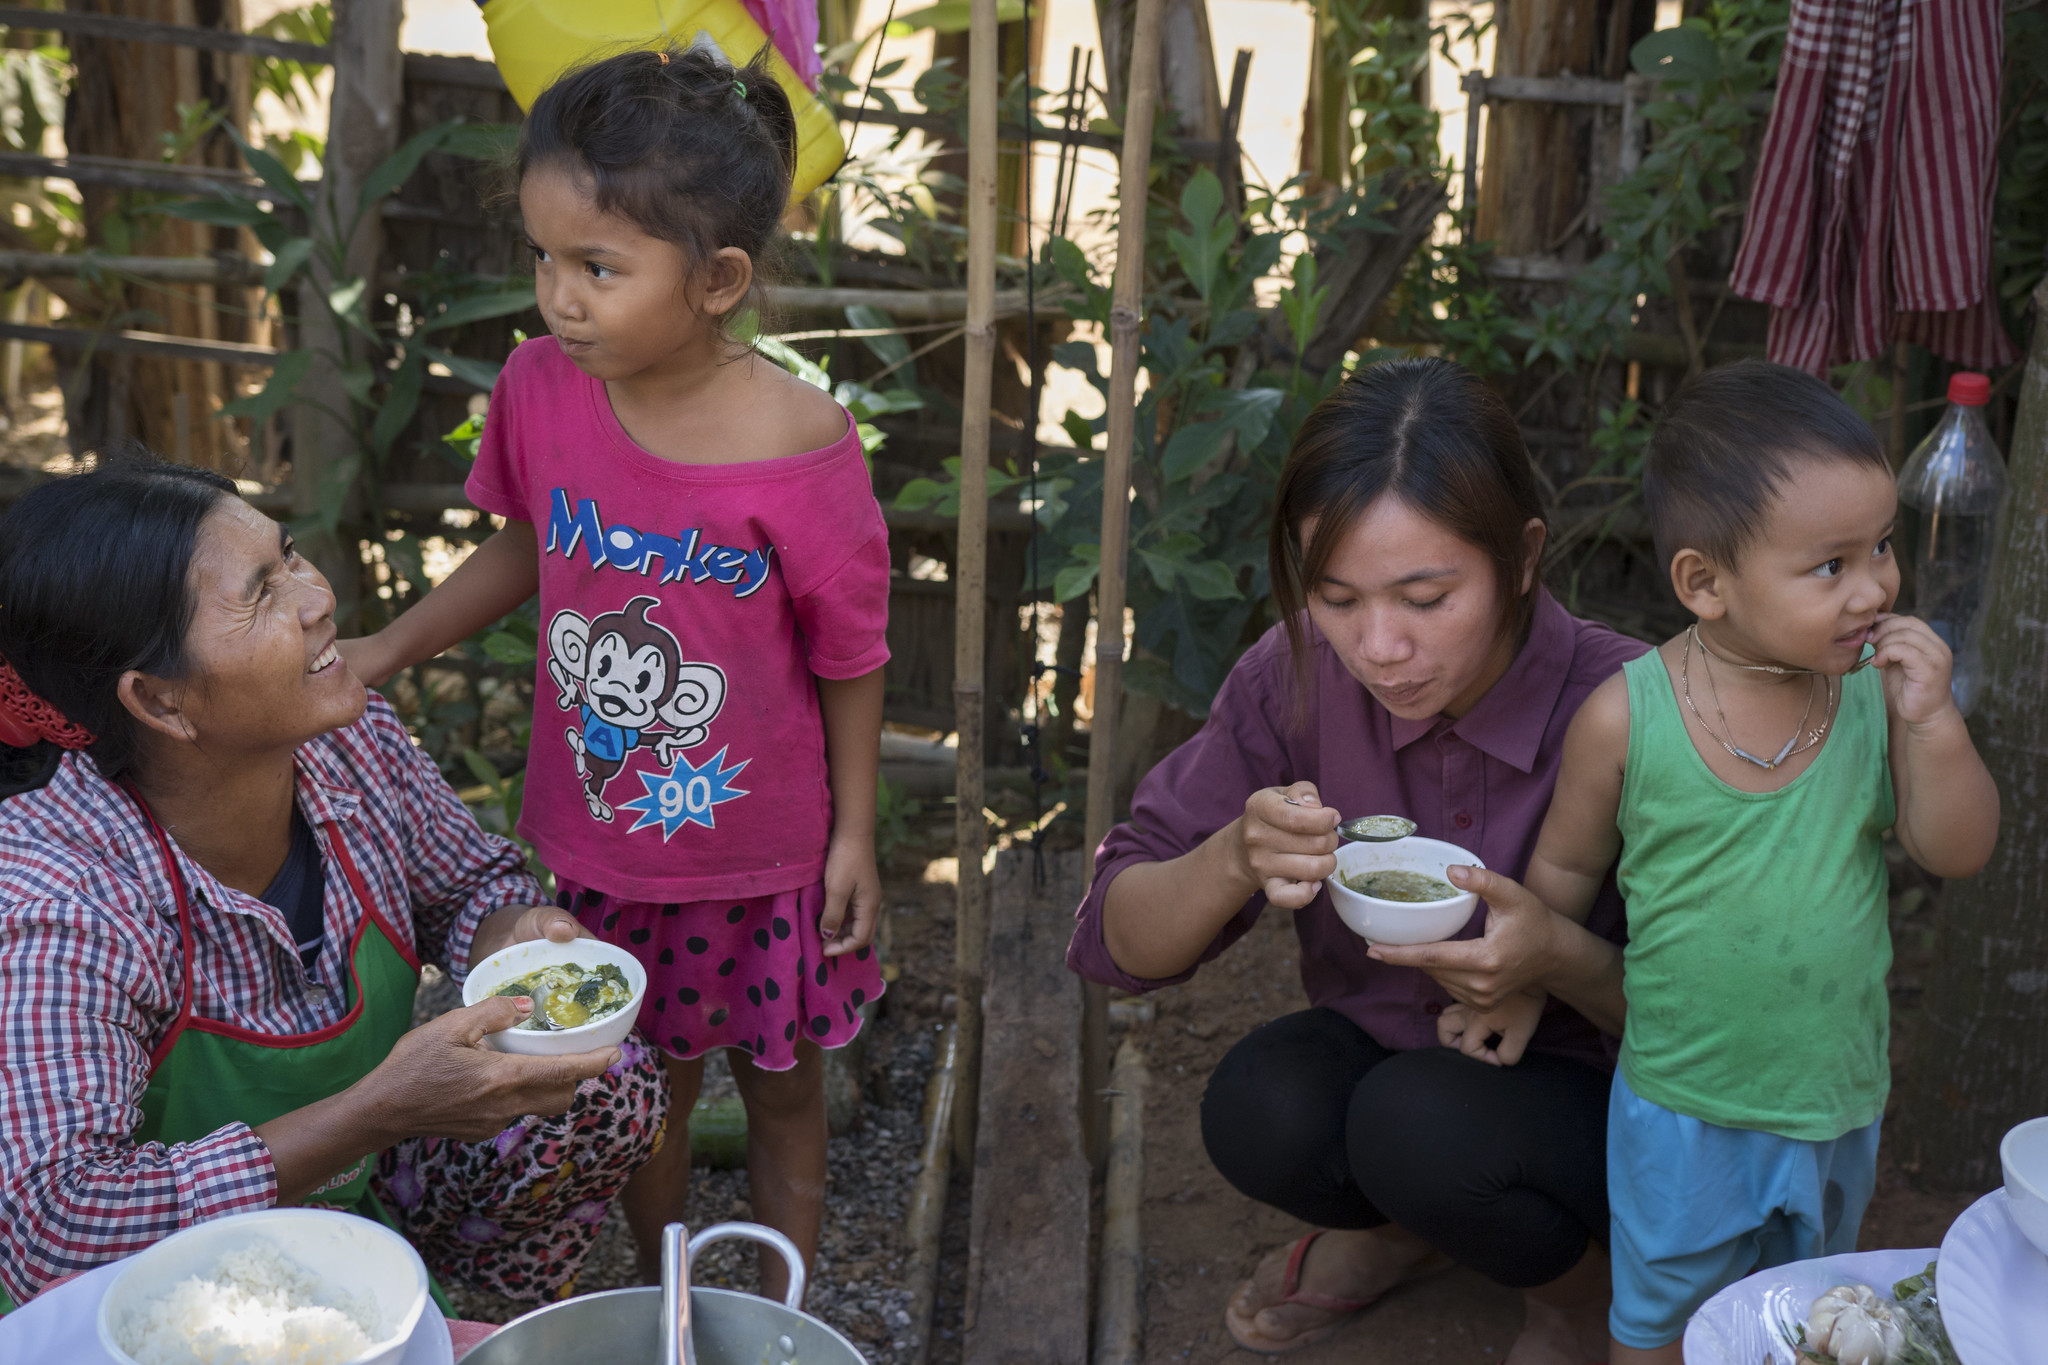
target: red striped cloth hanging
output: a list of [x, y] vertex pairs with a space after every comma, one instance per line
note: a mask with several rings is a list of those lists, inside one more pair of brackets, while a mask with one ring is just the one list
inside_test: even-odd
[[2001, 0], [1793, 0], [1777, 95], [1754, 182], [1743, 240], [1730, 280], [1734, 293], [1773, 305], [1767, 343], [1771, 359], [1823, 375], [1835, 364], [1877, 358], [1899, 339], [1917, 342], [1956, 363], [1981, 368], [2011, 364], [2019, 353], [2003, 329], [1990, 282], [1990, 228], [1995, 187], [2002, 51]]

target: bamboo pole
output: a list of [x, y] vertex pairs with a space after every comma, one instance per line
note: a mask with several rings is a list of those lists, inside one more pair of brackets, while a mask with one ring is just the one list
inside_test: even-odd
[[1097, 1295], [1098, 1313], [1091, 1365], [1137, 1365], [1142, 1356], [1142, 1318], [1143, 1250], [1140, 1217], [1143, 1193], [1142, 1117], [1148, 1074], [1145, 1056], [1128, 1037], [1119, 1048], [1110, 1082], [1111, 1120]]
[[922, 1365], [928, 1356], [945, 1206], [950, 1174], [951, 1117], [955, 1107], [957, 1079], [957, 1026], [948, 1025], [942, 1033], [927, 1090], [920, 1169], [906, 1222], [906, 1239], [912, 1248], [909, 1344], [909, 1365]]
[[[1158, 91], [1162, 0], [1137, 0], [1127, 90], [1119, 197], [1119, 225], [1111, 318], [1112, 359], [1109, 386], [1097, 597], [1097, 627], [1084, 847], [1091, 858], [1115, 820], [1116, 782], [1113, 754], [1120, 707], [1124, 642], [1125, 576], [1144, 266], [1144, 248], [1153, 121]], [[1083, 995], [1081, 1106], [1084, 1145], [1098, 1169], [1107, 1152], [1107, 1118], [1100, 1098], [1108, 1072], [1107, 991], [1096, 983], [1086, 983]]]
[[984, 680], [989, 429], [995, 345], [995, 267], [997, 220], [997, 0], [970, 0], [968, 181], [966, 204], [968, 254], [957, 545], [953, 576], [956, 596], [955, 692], [958, 765], [956, 790], [957, 898], [956, 907], [956, 1014], [959, 1069], [953, 1131], [955, 1160], [972, 1169], [981, 1064], [983, 998], [987, 944], [987, 881], [983, 865], [987, 829], [983, 812]]

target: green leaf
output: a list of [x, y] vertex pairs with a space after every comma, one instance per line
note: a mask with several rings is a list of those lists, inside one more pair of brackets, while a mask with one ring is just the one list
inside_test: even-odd
[[346, 318], [363, 300], [369, 282], [363, 277], [358, 277], [344, 282], [328, 291], [327, 301], [333, 312]]
[[449, 370], [452, 376], [474, 387], [479, 391], [488, 393], [494, 389], [502, 368], [501, 363], [459, 356], [431, 346], [421, 345], [419, 348], [429, 361], [440, 364]]
[[473, 296], [457, 300], [443, 311], [426, 320], [419, 329], [422, 334], [454, 327], [477, 321], [525, 311], [536, 306], [534, 290], [529, 286]]
[[1238, 390], [1221, 390], [1212, 395], [1202, 406], [1202, 412], [1219, 416], [1237, 433], [1239, 448], [1247, 452], [1255, 449], [1265, 440], [1285, 395], [1282, 390], [1275, 388], [1254, 388]]
[[250, 200], [226, 198], [210, 198], [190, 200], [156, 206], [156, 210], [176, 218], [213, 225], [256, 227], [274, 218], [267, 207]]
[[264, 290], [272, 294], [279, 293], [291, 279], [309, 260], [315, 245], [313, 239], [306, 237], [294, 237], [274, 253], [272, 262], [266, 269], [263, 281]]
[[755, 349], [794, 374], [815, 386], [830, 392], [832, 385], [828, 374], [824, 369], [778, 338], [760, 334], [752, 339], [751, 344]]
[[[909, 364], [912, 348], [900, 332], [891, 330], [885, 335], [876, 335], [860, 338], [867, 349], [886, 365], [900, 367]], [[897, 325], [892, 317], [872, 305], [851, 305], [844, 310], [850, 327], [863, 330], [894, 329]]]
[[1181, 565], [1180, 578], [1197, 598], [1207, 601], [1235, 600], [1243, 596], [1237, 585], [1235, 573], [1221, 561], [1207, 560]]
[[1070, 440], [1077, 449], [1086, 450], [1091, 449], [1095, 433], [1091, 420], [1071, 409], [1060, 420], [1061, 425]]
[[311, 350], [293, 350], [277, 357], [263, 390], [223, 405], [222, 412], [227, 415], [251, 417], [259, 427], [294, 397], [296, 388], [304, 379], [314, 358]]
[[1093, 586], [1099, 572], [1099, 545], [1075, 545], [1070, 552], [1072, 558], [1060, 568], [1055, 577], [1053, 595], [1055, 601], [1063, 603], [1082, 596]]
[[538, 659], [535, 643], [499, 630], [487, 636], [481, 643], [481, 647], [487, 656], [496, 662], [510, 666], [533, 667]]
[[1176, 431], [1167, 443], [1161, 459], [1161, 474], [1169, 484], [1185, 480], [1211, 461], [1221, 451], [1225, 437], [1232, 432], [1231, 424], [1219, 421], [1205, 421], [1191, 424]]
[[1723, 73], [1720, 51], [1710, 36], [1698, 28], [1682, 25], [1654, 31], [1635, 44], [1630, 53], [1631, 62], [1636, 72], [1649, 77], [1683, 81], [1718, 80]]
[[495, 790], [501, 788], [504, 779], [483, 755], [475, 749], [465, 749], [462, 756], [466, 766], [478, 782]]
[[312, 203], [303, 185], [275, 155], [261, 148], [248, 143], [230, 126], [228, 130], [240, 149], [245, 160], [267, 187], [284, 196], [302, 211], [310, 215], [312, 211]]
[[904, 511], [918, 511], [937, 506], [941, 512], [949, 515], [957, 513], [957, 490], [930, 478], [914, 478], [901, 487], [894, 500], [894, 508]]
[[380, 459], [388, 453], [392, 444], [416, 411], [421, 393], [426, 361], [424, 354], [417, 350], [411, 350], [388, 383], [383, 401], [379, 407], [371, 431], [371, 447]]
[[442, 145], [443, 149], [455, 155], [478, 161], [502, 163], [509, 161], [517, 142], [518, 125], [509, 123], [478, 123], [463, 123], [450, 132]]
[[374, 205], [397, 190], [414, 172], [424, 157], [444, 144], [461, 124], [452, 121], [426, 129], [407, 141], [376, 167], [365, 180], [358, 198], [355, 217], [357, 221]]

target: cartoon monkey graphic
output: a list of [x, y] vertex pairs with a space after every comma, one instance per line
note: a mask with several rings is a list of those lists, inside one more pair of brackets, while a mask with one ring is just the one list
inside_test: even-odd
[[[631, 600], [622, 611], [603, 614], [590, 621], [570, 609], [558, 612], [549, 624], [549, 673], [559, 689], [558, 707], [579, 710], [580, 724], [565, 731], [592, 817], [610, 823], [615, 812], [601, 799], [605, 785], [623, 769], [630, 750], [651, 747], [658, 765], [672, 765], [677, 752], [702, 743], [726, 696], [726, 675], [713, 664], [683, 661], [679, 641], [666, 629], [646, 619], [657, 598], [642, 595]], [[650, 737], [645, 730], [660, 721], [670, 732]]]

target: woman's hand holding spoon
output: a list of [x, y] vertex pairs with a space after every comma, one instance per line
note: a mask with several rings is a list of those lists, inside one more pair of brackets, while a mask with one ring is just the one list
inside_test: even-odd
[[1238, 820], [1240, 862], [1246, 877], [1260, 888], [1272, 904], [1293, 910], [1307, 906], [1321, 892], [1323, 879], [1335, 872], [1338, 812], [1321, 804], [1315, 784], [1303, 781], [1284, 788], [1274, 787], [1259, 790], [1246, 800], [1245, 814]]

